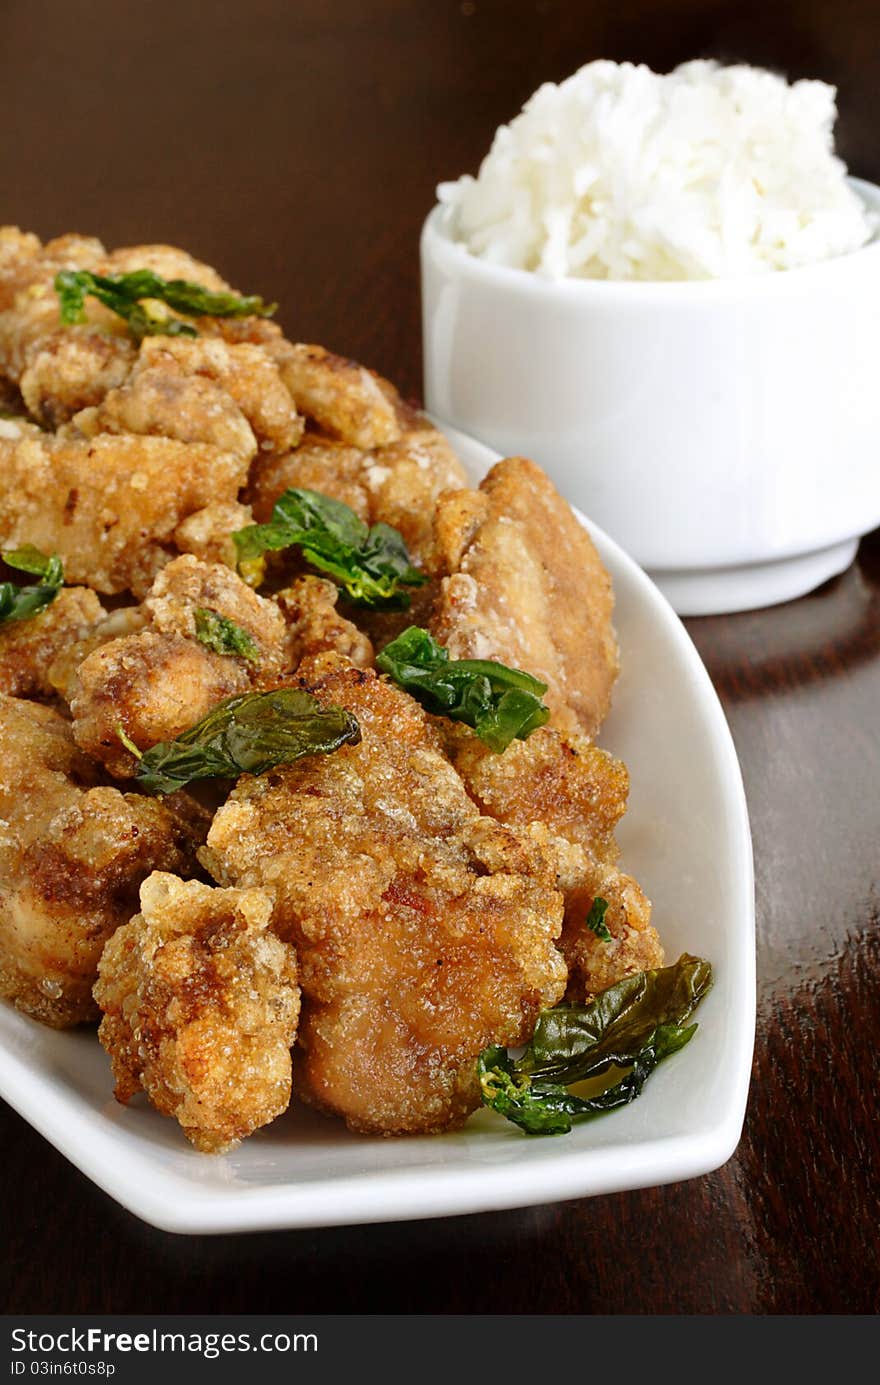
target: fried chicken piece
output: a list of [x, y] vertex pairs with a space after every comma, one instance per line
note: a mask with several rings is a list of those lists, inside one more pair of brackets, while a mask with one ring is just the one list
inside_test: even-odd
[[[524, 741], [514, 741], [502, 755], [494, 754], [467, 728], [437, 720], [446, 749], [468, 792], [482, 812], [501, 821], [528, 829], [555, 861], [558, 886], [565, 898], [565, 922], [559, 944], [569, 968], [568, 1000], [580, 1002], [629, 974], [664, 964], [659, 935], [651, 923], [651, 904], [636, 881], [617, 867], [619, 852], [613, 830], [627, 808], [628, 775], [624, 764], [580, 735], [563, 735], [550, 725], [536, 730]], [[585, 926], [594, 898], [604, 899], [608, 906], [604, 921], [613, 938], [608, 943]]]
[[[41, 246], [37, 238], [7, 227], [0, 229], [0, 374], [17, 385], [31, 414], [47, 427], [56, 429], [79, 413], [101, 405], [108, 393], [123, 387], [139, 354], [125, 321], [89, 296], [85, 299], [83, 324], [62, 325], [54, 280], [59, 270], [85, 269], [112, 276], [148, 267], [167, 279], [182, 278], [216, 291], [229, 287], [214, 269], [175, 247], [160, 244], [125, 247], [108, 254], [97, 239], [68, 235]], [[233, 334], [218, 326], [222, 319], [200, 319], [198, 342], [180, 338], [147, 339], [139, 352], [150, 368], [160, 370], [159, 355], [176, 357], [182, 375], [198, 375], [205, 383], [177, 389], [181, 410], [206, 422], [221, 385], [246, 417], [250, 409], [268, 428], [273, 447], [288, 448], [297, 442], [302, 427], [276, 366], [256, 343], [262, 335], [244, 321]], [[125, 395], [110, 406], [99, 428], [91, 421], [90, 434], [102, 429], [178, 436], [179, 413], [161, 396], [160, 381], [155, 377], [141, 385], [137, 402]], [[224, 340], [201, 340], [205, 330], [244, 344], [231, 347], [236, 359], [230, 364]], [[162, 360], [162, 383], [169, 394], [173, 391], [168, 363]], [[214, 440], [191, 430], [184, 440]], [[240, 388], [232, 388], [229, 377], [235, 376]]]
[[594, 733], [605, 716], [618, 670], [618, 649], [612, 623], [613, 598], [610, 579], [589, 536], [545, 474], [533, 462], [512, 457], [493, 466], [476, 492], [466, 491], [440, 496], [435, 517], [436, 562], [444, 578], [430, 630], [454, 658], [492, 658], [532, 674], [548, 684], [546, 701], [560, 730]]
[[285, 490], [292, 487], [313, 490], [341, 501], [355, 511], [362, 520], [370, 522], [369, 494], [363, 479], [363, 471], [368, 455], [363, 450], [308, 430], [299, 446], [293, 451], [283, 455], [258, 458], [253, 467], [247, 494], [257, 522], [266, 522], [270, 519], [275, 502]]
[[0, 993], [27, 1014], [57, 1028], [96, 1018], [98, 1012], [91, 994], [104, 941], [136, 911], [138, 886], [157, 867], [180, 872], [191, 871], [199, 818], [192, 804], [182, 806], [185, 795], [175, 795], [175, 803], [122, 793], [98, 783], [98, 768], [75, 746], [70, 727], [58, 713], [42, 705], [0, 695]]
[[80, 665], [90, 653], [111, 641], [141, 631], [148, 623], [149, 618], [142, 606], [121, 607], [104, 616], [83, 635], [60, 648], [47, 668], [46, 677], [48, 689], [69, 705], [77, 689], [76, 676]]
[[11, 620], [0, 624], [0, 692], [19, 697], [52, 696], [55, 691], [50, 675], [50, 669], [58, 655], [70, 648], [71, 643], [83, 640], [105, 618], [105, 613], [95, 593], [84, 587], [73, 587], [60, 590], [51, 604], [33, 616], [23, 620]]
[[39, 238], [33, 233], [21, 231], [17, 226], [3, 225], [0, 229], [0, 273], [38, 256], [42, 247]]
[[94, 993], [103, 1014], [98, 1037], [110, 1057], [119, 1101], [126, 1103], [142, 1088], [158, 1111], [177, 1119], [190, 1143], [205, 1153], [222, 1153], [287, 1109], [291, 1094], [291, 1048], [295, 1040], [300, 1004], [295, 951], [269, 931], [272, 899], [264, 890], [218, 889], [156, 871], [141, 886], [141, 912], [117, 931], [104, 948]]
[[19, 382], [22, 397], [31, 415], [47, 428], [55, 429], [71, 419], [80, 411], [96, 404], [126, 380], [136, 357], [135, 343], [117, 332], [104, 331], [65, 327], [40, 338], [29, 351], [26, 365]]
[[406, 413], [408, 425], [396, 442], [369, 452], [308, 431], [299, 447], [287, 455], [258, 460], [254, 466], [250, 493], [258, 521], [267, 520], [280, 493], [290, 486], [315, 490], [347, 503], [366, 523], [384, 522], [399, 530], [415, 560], [429, 567], [433, 549], [433, 513], [439, 495], [445, 490], [466, 485], [465, 473], [446, 438], [413, 410]]
[[17, 385], [31, 414], [48, 428], [57, 428], [79, 410], [99, 402], [107, 391], [124, 381], [137, 353], [124, 322], [93, 299], [86, 299], [84, 324], [61, 326], [59, 300], [54, 288], [55, 275], [61, 270], [89, 269], [100, 273], [106, 252], [99, 240], [75, 235], [65, 235], [42, 246], [35, 238], [8, 227], [0, 228], [0, 375]]
[[180, 248], [162, 243], [146, 243], [127, 247], [121, 247], [103, 256], [99, 272], [109, 275], [122, 274], [142, 269], [149, 269], [167, 280], [184, 279], [213, 291], [229, 290], [230, 286], [213, 267], [195, 258]]
[[304, 426], [276, 365], [260, 347], [250, 344], [230, 345], [218, 338], [187, 339], [159, 336], [143, 340], [136, 363], [123, 387], [108, 392], [99, 406], [76, 414], [75, 425], [89, 437], [104, 432], [167, 436], [190, 442], [205, 442], [232, 452], [249, 462], [260, 448], [286, 451], [298, 443]]
[[[578, 871], [578, 886], [565, 890], [566, 912], [560, 947], [569, 967], [568, 1000], [579, 1003], [627, 976], [644, 970], [664, 966], [664, 952], [658, 932], [651, 922], [651, 904], [636, 880], [611, 863], [603, 863], [587, 855], [583, 865]], [[605, 899], [608, 907], [603, 919], [612, 939], [606, 942], [585, 925], [595, 898]]]
[[288, 388], [301, 412], [318, 423], [325, 432], [357, 448], [369, 449], [398, 441], [401, 431], [395, 406], [397, 393], [388, 382], [356, 362], [338, 356], [318, 345], [292, 344], [281, 339], [270, 348]]
[[[54, 288], [55, 275], [61, 270], [96, 269], [106, 252], [101, 242], [94, 238], [68, 234], [41, 245], [36, 237], [23, 234], [13, 227], [1, 227], [0, 232], [0, 373], [18, 384], [28, 362], [28, 354], [34, 344], [61, 328], [59, 301]], [[112, 330], [113, 323], [120, 321], [94, 300], [88, 300], [86, 311], [87, 322], [77, 330], [81, 333], [91, 330]]]
[[181, 553], [189, 553], [205, 562], [222, 563], [234, 570], [237, 565], [237, 552], [233, 537], [236, 531], [254, 522], [251, 508], [234, 501], [227, 501], [209, 505], [191, 515], [180, 524], [174, 532], [174, 544]]
[[[229, 568], [184, 555], [169, 563], [159, 574], [143, 607], [149, 619], [147, 628], [100, 645], [79, 664], [70, 705], [76, 742], [117, 777], [124, 778], [134, 774], [137, 762], [121, 741], [120, 730], [141, 750], [179, 735], [225, 698], [245, 693], [260, 685], [276, 682], [287, 664], [287, 629], [277, 605], [255, 594]], [[196, 613], [204, 609], [231, 620], [253, 640], [256, 650], [254, 659], [215, 651], [197, 638]]]
[[8, 548], [28, 543], [61, 556], [67, 579], [107, 594], [131, 590], [141, 596], [169, 557], [173, 534], [181, 521], [210, 504], [235, 500], [246, 477], [247, 464], [230, 453], [205, 444], [180, 442], [168, 438], [101, 435], [91, 440], [29, 435], [16, 440], [0, 437], [0, 539]]
[[561, 925], [562, 905], [545, 852], [524, 833], [481, 816], [442, 751], [439, 738], [417, 703], [370, 671], [356, 670], [338, 656], [324, 655], [303, 665], [299, 675], [324, 704], [340, 704], [357, 715], [362, 743], [254, 777], [244, 776], [215, 818], [202, 860], [218, 881], [270, 888], [276, 900], [273, 927], [297, 947], [304, 1001], [295, 1071], [295, 1090], [310, 1102], [343, 1116], [352, 1129], [390, 1134], [436, 1131], [460, 1124], [479, 1102], [474, 1059], [488, 1043], [516, 1044], [528, 1038], [539, 1010], [561, 997], [566, 967], [554, 943]]
[[351, 622], [339, 614], [337, 607], [339, 589], [330, 581], [309, 574], [296, 580], [287, 588], [275, 594], [274, 598], [288, 624], [288, 667], [294, 671], [306, 656], [333, 651], [348, 658], [355, 667], [371, 667], [375, 661], [371, 640]]
[[527, 825], [536, 821], [546, 824], [553, 832], [602, 861], [616, 861], [619, 852], [613, 833], [626, 808], [630, 780], [624, 763], [580, 735], [565, 735], [548, 725], [532, 732], [526, 740], [513, 740], [503, 754], [493, 753], [468, 727], [438, 718], [436, 722], [451, 760], [481, 811], [502, 821]]

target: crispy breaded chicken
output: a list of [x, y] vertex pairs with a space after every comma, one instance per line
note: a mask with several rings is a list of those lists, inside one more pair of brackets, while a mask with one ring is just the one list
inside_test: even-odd
[[162, 802], [100, 785], [98, 767], [75, 746], [69, 725], [49, 707], [0, 695], [0, 994], [26, 1013], [57, 1028], [93, 1019], [98, 1013], [91, 994], [103, 943], [136, 909], [139, 883], [155, 868], [191, 873], [199, 820], [194, 805], [186, 805], [187, 817], [181, 816], [184, 795]]
[[270, 931], [271, 897], [262, 890], [218, 889], [156, 871], [140, 886], [141, 913], [117, 930], [104, 949], [94, 993], [103, 1015], [98, 1035], [111, 1060], [118, 1099], [125, 1104], [142, 1088], [158, 1111], [175, 1118], [192, 1144], [202, 1152], [222, 1153], [287, 1109], [291, 1091], [291, 1049], [296, 1033], [300, 1002], [295, 951]]
[[[0, 226], [0, 408], [16, 417], [0, 417], [0, 550], [32, 544], [61, 558], [69, 586], [40, 615], [0, 626], [0, 994], [54, 1026], [95, 1017], [91, 989], [101, 948], [101, 1033], [123, 1102], [141, 1087], [200, 1150], [224, 1150], [282, 1111], [289, 1101], [301, 973], [304, 1003], [294, 1067], [299, 1094], [359, 1131], [398, 1134], [444, 1130], [462, 1123], [479, 1102], [475, 1058], [486, 1045], [527, 1042], [539, 1012], [563, 997], [580, 1002], [628, 974], [663, 963], [647, 896], [619, 866], [615, 828], [627, 805], [627, 769], [590, 740], [606, 714], [618, 668], [610, 581], [588, 535], [540, 468], [519, 457], [499, 462], [473, 491], [447, 439], [376, 373], [314, 345], [288, 342], [277, 324], [260, 317], [192, 317], [194, 335], [145, 335], [87, 294], [81, 323], [64, 325], [54, 279], [61, 269], [112, 275], [145, 269], [224, 292], [231, 288], [215, 270], [172, 245], [138, 245], [107, 252], [98, 240], [70, 234], [49, 242]], [[192, 881], [211, 814], [183, 793], [158, 801], [106, 784], [135, 774], [137, 752], [179, 735], [226, 697], [294, 682], [358, 717], [362, 742], [240, 780], [218, 811], [199, 857], [220, 888]], [[296, 548], [268, 559], [270, 596], [260, 597], [238, 577], [235, 531], [266, 519], [287, 487], [311, 489], [345, 502], [367, 523], [397, 528], [426, 579], [407, 610], [337, 610], [338, 587], [312, 574]], [[466, 727], [433, 717], [372, 669], [376, 650], [410, 624], [427, 626], [453, 658], [495, 659], [545, 680], [551, 723], [495, 755]], [[73, 724], [41, 704], [6, 694], [67, 701]], [[605, 937], [586, 924], [596, 900], [606, 900]], [[139, 601], [104, 612], [98, 593]]]
[[101, 435], [91, 440], [34, 435], [31, 430], [18, 439], [0, 436], [0, 543], [7, 548], [30, 543], [61, 556], [67, 580], [110, 594], [130, 590], [142, 596], [171, 555], [174, 532], [183, 520], [212, 503], [235, 500], [247, 474], [247, 462], [229, 452], [201, 443], [187, 443], [166, 438]]
[[288, 624], [288, 668], [295, 671], [306, 656], [333, 650], [346, 657], [357, 667], [370, 667], [374, 662], [373, 647], [369, 637], [337, 611], [339, 590], [334, 583], [312, 575], [304, 575], [273, 596]]
[[129, 377], [122, 386], [107, 393], [98, 407], [77, 412], [73, 423], [88, 437], [104, 432], [165, 436], [187, 442], [204, 442], [231, 452], [249, 463], [259, 448], [286, 451], [298, 443], [303, 424], [276, 365], [259, 346], [248, 344], [232, 345], [211, 336], [192, 339], [160, 336], [144, 339]]
[[288, 454], [258, 459], [253, 468], [249, 493], [257, 520], [267, 520], [277, 499], [288, 486], [312, 489], [345, 502], [367, 523], [385, 522], [401, 532], [411, 554], [430, 571], [433, 548], [433, 511], [441, 492], [467, 484], [464, 471], [446, 438], [423, 418], [410, 409], [404, 415], [406, 425], [394, 443], [367, 451], [309, 430], [298, 448]]
[[[277, 605], [255, 594], [231, 569], [183, 555], [162, 569], [143, 605], [149, 623], [141, 630], [101, 644], [79, 664], [70, 704], [77, 743], [118, 778], [133, 775], [137, 761], [120, 739], [120, 731], [141, 750], [179, 735], [223, 699], [278, 680], [287, 665], [287, 627]], [[253, 641], [253, 658], [216, 651], [198, 638], [196, 619], [198, 611], [207, 611], [230, 620]]]
[[300, 411], [313, 420], [327, 433], [357, 448], [368, 449], [393, 443], [400, 437], [401, 429], [395, 406], [398, 394], [389, 383], [356, 362], [338, 356], [320, 346], [299, 343], [293, 344], [280, 339], [270, 347], [286, 384]]
[[52, 696], [56, 690], [50, 675], [50, 669], [57, 657], [74, 643], [84, 640], [105, 619], [105, 613], [96, 594], [86, 587], [73, 587], [60, 590], [50, 605], [28, 619], [6, 621], [0, 625], [0, 692], [19, 697]]
[[19, 388], [30, 413], [44, 425], [53, 429], [71, 418], [77, 410], [99, 402], [107, 391], [124, 381], [137, 352], [124, 322], [93, 299], [86, 300], [84, 324], [62, 327], [58, 297], [52, 285], [59, 270], [89, 269], [100, 272], [106, 253], [98, 239], [68, 234], [41, 246], [37, 238], [7, 226], [0, 229], [0, 374]]
[[[58, 428], [79, 412], [100, 405], [108, 393], [124, 385], [140, 352], [124, 321], [92, 298], [85, 299], [83, 324], [62, 325], [54, 280], [58, 271], [86, 269], [98, 274], [113, 275], [148, 268], [168, 279], [184, 279], [214, 291], [230, 288], [215, 270], [176, 247], [159, 244], [127, 247], [108, 253], [97, 239], [68, 234], [41, 246], [37, 238], [10, 227], [0, 227], [0, 375], [18, 387], [31, 414], [47, 427]], [[140, 354], [148, 368], [160, 369], [159, 355], [176, 356], [183, 375], [200, 375], [228, 392], [245, 415], [267, 423], [273, 447], [290, 448], [297, 440], [302, 427], [277, 368], [256, 341], [281, 339], [278, 330], [262, 333], [243, 320], [230, 330], [221, 319], [201, 319], [200, 341], [166, 337], [144, 341]], [[126, 397], [110, 408], [102, 426], [117, 425], [111, 431], [159, 432], [167, 436], [181, 436], [187, 428], [146, 384], [136, 405]], [[218, 391], [196, 386], [186, 391], [178, 386], [186, 411], [204, 414]], [[162, 363], [166, 388], [171, 391], [168, 361]], [[233, 342], [234, 363], [228, 356], [224, 336]], [[240, 387], [230, 385], [234, 374]], [[129, 427], [129, 418], [142, 426]]]
[[618, 669], [618, 650], [613, 628], [611, 583], [589, 536], [545, 474], [533, 463], [519, 457], [496, 463], [476, 491], [449, 492], [438, 499], [435, 521], [436, 565], [444, 578], [430, 629], [454, 658], [494, 659], [532, 674], [548, 684], [546, 701], [559, 728], [593, 735], [605, 716]]
[[323, 703], [343, 705], [357, 716], [363, 736], [360, 745], [307, 759], [256, 778], [244, 776], [214, 820], [203, 861], [219, 881], [267, 887], [275, 894], [274, 928], [297, 946], [304, 999], [294, 1088], [310, 1102], [343, 1116], [353, 1129], [390, 1134], [436, 1131], [461, 1123], [479, 1102], [474, 1059], [488, 1043], [517, 1044], [529, 1036], [538, 1010], [557, 1001], [565, 987], [565, 966], [554, 942], [561, 926], [562, 906], [545, 853], [527, 834], [480, 816], [441, 749], [439, 738], [414, 700], [368, 671], [356, 670], [338, 656], [327, 655], [303, 665], [301, 676]]
[[233, 501], [227, 501], [209, 505], [187, 517], [174, 531], [173, 539], [176, 547], [181, 553], [191, 554], [206, 562], [222, 563], [234, 569], [237, 564], [237, 552], [233, 537], [236, 531], [253, 523], [253, 515], [250, 507]]
[[[469, 729], [438, 721], [444, 744], [471, 797], [486, 815], [528, 829], [554, 859], [558, 884], [565, 898], [565, 922], [559, 944], [569, 967], [568, 999], [578, 1002], [634, 972], [663, 965], [663, 951], [657, 931], [651, 924], [651, 904], [636, 881], [619, 869], [614, 828], [626, 810], [629, 777], [624, 764], [580, 735], [564, 735], [548, 725], [535, 731], [524, 741], [514, 741], [502, 755], [493, 754]], [[597, 896], [609, 905], [604, 920], [612, 941], [601, 939], [585, 923]]]
[[112, 640], [136, 633], [146, 627], [149, 617], [141, 605], [118, 608], [104, 616], [82, 636], [66, 644], [56, 652], [46, 671], [47, 687], [69, 705], [75, 693], [77, 687], [76, 678], [79, 666], [90, 653]]

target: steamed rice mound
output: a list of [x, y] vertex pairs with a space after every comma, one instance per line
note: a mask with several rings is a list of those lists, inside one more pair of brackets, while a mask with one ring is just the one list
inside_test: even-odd
[[874, 228], [863, 204], [846, 181], [846, 167], [834, 153], [835, 88], [818, 81], [789, 82], [774, 73], [742, 65], [724, 67], [709, 61], [693, 61], [661, 76], [644, 67], [597, 60], [562, 83], [542, 85], [510, 124], [500, 128], [476, 178], [466, 176], [437, 188], [451, 234], [473, 254], [495, 264], [534, 271], [548, 278], [671, 280], [736, 277], [801, 266], [851, 252], [868, 241]]

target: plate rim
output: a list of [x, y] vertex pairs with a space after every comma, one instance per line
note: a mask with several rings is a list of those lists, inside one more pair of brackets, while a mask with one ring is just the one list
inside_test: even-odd
[[[234, 1192], [204, 1187], [130, 1147], [120, 1168], [115, 1127], [96, 1124], [93, 1113], [79, 1108], [75, 1098], [60, 1098], [25, 1060], [0, 1042], [0, 1095], [74, 1166], [126, 1210], [158, 1229], [178, 1234], [222, 1234], [425, 1219], [504, 1210], [671, 1183], [710, 1173], [730, 1159], [741, 1137], [750, 1079], [756, 1017], [754, 869], [748, 811], [740, 766], [727, 719], [700, 655], [678, 616], [648, 575], [598, 526], [572, 507], [596, 542], [604, 561], [608, 554], [663, 617], [666, 635], [678, 646], [700, 691], [702, 708], [711, 718], [712, 741], [725, 766], [718, 783], [733, 833], [730, 845], [740, 889], [735, 912], [743, 914], [743, 930], [737, 954], [740, 965], [735, 996], [738, 1020], [723, 1106], [716, 1118], [687, 1133], [612, 1146], [564, 1148], [542, 1162], [490, 1163], [463, 1176], [461, 1169], [436, 1167], [371, 1171], [270, 1186], [235, 1187]], [[500, 454], [435, 418], [450, 441], [468, 455], [472, 467], [488, 468]]]

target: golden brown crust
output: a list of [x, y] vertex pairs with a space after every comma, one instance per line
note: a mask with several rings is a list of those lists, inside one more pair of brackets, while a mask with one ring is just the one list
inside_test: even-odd
[[340, 357], [320, 346], [298, 343], [279, 342], [273, 352], [284, 380], [300, 411], [319, 424], [324, 431], [357, 448], [369, 449], [395, 442], [400, 437], [400, 427], [394, 404], [396, 393], [386, 381], [356, 362]]
[[[224, 698], [244, 693], [259, 685], [275, 682], [287, 666], [287, 629], [277, 605], [256, 595], [229, 568], [184, 555], [162, 569], [142, 607], [150, 623], [143, 629], [99, 645], [78, 666], [70, 703], [77, 743], [117, 777], [130, 777], [136, 769], [135, 759], [120, 739], [120, 730], [141, 750], [179, 735]], [[196, 612], [207, 609], [231, 620], [250, 636], [258, 651], [254, 660], [216, 652], [198, 640], [196, 629]]]
[[97, 1012], [91, 994], [103, 942], [137, 909], [137, 888], [152, 869], [193, 870], [195, 811], [186, 822], [169, 805], [100, 785], [97, 768], [74, 744], [69, 725], [50, 708], [0, 695], [0, 993], [26, 1013], [58, 1028], [95, 1018]]
[[535, 464], [519, 457], [496, 463], [481, 484], [479, 491], [444, 495], [439, 498], [435, 525], [437, 570], [445, 575], [430, 630], [455, 658], [492, 658], [534, 674], [548, 685], [546, 700], [560, 729], [593, 735], [607, 711], [618, 668], [618, 649], [612, 623], [613, 600], [610, 580], [588, 535], [546, 475]]
[[295, 950], [273, 935], [268, 927], [273, 902], [263, 890], [216, 889], [156, 871], [141, 886], [141, 912], [112, 936], [102, 954], [94, 996], [104, 1014], [98, 1034], [112, 1062], [118, 1100], [126, 1102], [142, 1087], [157, 1110], [178, 1120], [188, 1139], [202, 1152], [222, 1153], [287, 1109], [291, 1088], [291, 1051], [300, 1011]]
[[141, 606], [119, 607], [102, 618], [81, 637], [67, 644], [56, 653], [47, 670], [47, 683], [52, 692], [69, 704], [76, 692], [77, 687], [76, 678], [79, 666], [91, 652], [112, 640], [136, 633], [143, 629], [148, 622], [148, 616]]
[[368, 637], [337, 611], [339, 589], [331, 582], [315, 576], [307, 575], [293, 581], [290, 586], [275, 594], [274, 598], [288, 625], [287, 648], [287, 667], [294, 671], [307, 656], [332, 651], [344, 656], [356, 667], [371, 667], [374, 662], [373, 646]]
[[159, 336], [143, 340], [132, 371], [122, 386], [105, 394], [98, 407], [76, 415], [74, 422], [88, 437], [103, 432], [165, 436], [187, 442], [204, 442], [231, 452], [249, 462], [260, 448], [285, 451], [298, 443], [304, 427], [276, 365], [259, 346], [248, 344], [231, 345], [216, 337], [172, 338]]
[[[451, 758], [469, 793], [486, 814], [529, 830], [554, 862], [557, 885], [565, 898], [565, 922], [559, 944], [569, 969], [568, 1000], [580, 1002], [631, 973], [663, 964], [663, 951], [657, 931], [651, 924], [651, 904], [636, 881], [618, 868], [614, 828], [625, 811], [628, 789], [626, 766], [582, 736], [564, 735], [549, 725], [532, 733], [525, 742], [515, 742], [501, 755], [493, 755], [468, 728], [437, 722]], [[603, 921], [613, 937], [606, 942], [585, 925], [594, 900], [598, 896], [609, 905]]]
[[258, 458], [252, 470], [248, 494], [257, 522], [267, 522], [271, 516], [275, 502], [286, 489], [293, 487], [313, 490], [341, 501], [355, 511], [362, 520], [370, 522], [369, 497], [362, 480], [366, 456], [364, 450], [308, 429], [297, 449], [285, 454]]
[[124, 383], [136, 358], [136, 345], [124, 336], [112, 334], [108, 331], [64, 327], [40, 337], [28, 351], [26, 365], [19, 382], [22, 397], [31, 415], [47, 428], [57, 428], [83, 410], [100, 403], [108, 392]]
[[168, 438], [101, 435], [91, 440], [34, 435], [30, 430], [19, 439], [0, 437], [0, 541], [9, 548], [28, 543], [61, 556], [67, 580], [109, 594], [130, 590], [142, 595], [170, 556], [174, 531], [184, 519], [211, 503], [235, 500], [246, 477], [247, 463], [230, 453], [205, 444], [180, 442]]
[[176, 547], [181, 553], [188, 553], [206, 562], [221, 563], [233, 569], [237, 566], [238, 555], [233, 536], [236, 531], [253, 523], [253, 515], [250, 507], [236, 502], [227, 501], [209, 505], [187, 517], [174, 531], [173, 539]]
[[564, 735], [549, 725], [538, 729], [524, 741], [514, 740], [503, 754], [494, 754], [469, 728], [438, 720], [450, 758], [481, 811], [500, 820], [525, 825], [537, 821], [548, 825], [553, 832], [602, 860], [616, 860], [618, 852], [613, 831], [626, 810], [629, 780], [625, 764], [581, 735]]
[[407, 425], [395, 442], [368, 451], [309, 430], [298, 448], [285, 455], [258, 459], [253, 468], [250, 491], [256, 517], [261, 523], [269, 518], [275, 501], [288, 486], [311, 489], [345, 502], [368, 524], [383, 522], [399, 530], [412, 556], [431, 571], [433, 548], [433, 515], [438, 496], [445, 490], [465, 485], [465, 474], [448, 441], [422, 417], [410, 410], [405, 414]]
[[407, 695], [334, 655], [326, 655], [303, 666], [301, 676], [323, 701], [352, 709], [361, 726], [362, 743], [255, 778], [244, 777], [214, 820], [204, 860], [216, 878], [270, 888], [276, 895], [275, 928], [297, 945], [305, 1000], [296, 1068], [297, 1090], [309, 1100], [338, 1113], [355, 1129], [398, 1134], [442, 1129], [461, 1122], [478, 1101], [473, 1061], [487, 1043], [516, 1044], [528, 1036], [539, 1009], [559, 998], [565, 984], [565, 967], [554, 945], [563, 911], [543, 850], [525, 834], [479, 816], [421, 710]]
[[0, 623], [0, 692], [17, 697], [53, 696], [56, 690], [50, 672], [55, 660], [74, 643], [86, 639], [103, 621], [105, 613], [95, 593], [85, 587], [73, 587], [60, 590], [50, 605], [29, 619]]

